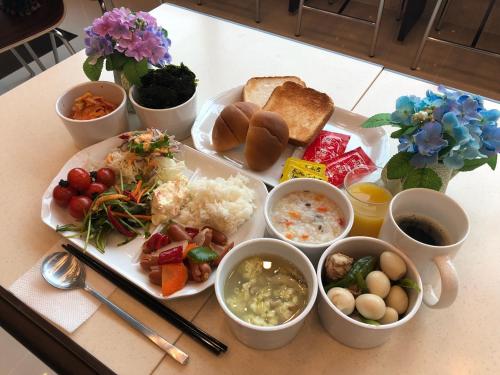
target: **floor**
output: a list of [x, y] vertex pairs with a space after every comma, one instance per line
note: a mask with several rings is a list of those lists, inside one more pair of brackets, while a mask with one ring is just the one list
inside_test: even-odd
[[[396, 20], [401, 0], [387, 0], [382, 19], [380, 34], [375, 57], [369, 59], [368, 52], [372, 29], [368, 26], [311, 11], [304, 11], [301, 37], [295, 37], [296, 16], [287, 13], [288, 0], [277, 0], [261, 1], [262, 13], [262, 22], [258, 24], [254, 22], [255, 4], [253, 0], [204, 0], [202, 6], [197, 5], [197, 0], [170, 0], [169, 2], [202, 12], [316, 45], [380, 64], [387, 68], [418, 77], [482, 95], [500, 101], [500, 59], [432, 42], [427, 42], [418, 71], [409, 69], [435, 1], [429, 1], [423, 16], [402, 44], [395, 39], [400, 25]], [[471, 41], [489, 0], [451, 0], [450, 10], [444, 20], [440, 36], [450, 40], [467, 43]], [[81, 36], [83, 28], [90, 24], [92, 20], [101, 14], [96, 1], [82, 0], [66, 0], [67, 12], [65, 19], [61, 27]], [[490, 16], [478, 46], [493, 51], [500, 52], [500, 5], [497, 4]], [[351, 1], [346, 10], [347, 14], [370, 19], [375, 18], [377, 0], [358, 0]], [[29, 75], [23, 68], [0, 81], [0, 95], [28, 79]], [[127, 6], [134, 10], [149, 10], [159, 5], [159, 0], [114, 0], [116, 6]], [[329, 10], [336, 10], [342, 1], [310, 0], [309, 5]], [[83, 37], [78, 37], [72, 43], [76, 50], [83, 48]], [[48, 67], [53, 64], [52, 54], [48, 54], [41, 59]], [[68, 56], [67, 51], [59, 47], [61, 58]], [[38, 68], [32, 64], [33, 69], [38, 72]]]

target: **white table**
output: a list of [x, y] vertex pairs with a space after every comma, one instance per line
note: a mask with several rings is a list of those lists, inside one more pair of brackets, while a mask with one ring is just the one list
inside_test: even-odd
[[[81, 67], [86, 55], [81, 51], [0, 97], [0, 121], [5, 141], [2, 145], [0, 177], [3, 182], [0, 189], [3, 204], [0, 219], [3, 236], [0, 269], [0, 283], [5, 289], [30, 268], [61, 237], [40, 222], [41, 197], [48, 184], [61, 167], [76, 151], [71, 138], [54, 112], [55, 101], [67, 88], [87, 80]], [[175, 63], [185, 62], [199, 76], [199, 107], [209, 98], [227, 89], [245, 83], [251, 76], [295, 74], [303, 78], [307, 84], [331, 95], [338, 106], [351, 109], [382, 70], [380, 66], [282, 38], [173, 6], [163, 5], [152, 12], [168, 30], [173, 42], [172, 53]], [[139, 374], [152, 372], [163, 359], [164, 353], [129, 327], [105, 307], [101, 308], [75, 332], [69, 337], [119, 374]], [[120, 290], [111, 295], [111, 300], [173, 342], [179, 338], [180, 332]], [[171, 307], [188, 319], [193, 319], [211, 295], [212, 289], [197, 296], [169, 303]], [[215, 370], [230, 363], [229, 355], [211, 359], [217, 362], [207, 370]], [[180, 346], [199, 359], [209, 353], [197, 354], [197, 350], [205, 351], [201, 347], [192, 348], [183, 342]], [[216, 327], [209, 327], [208, 332], [217, 337], [228, 334]], [[103, 79], [112, 79], [110, 72], [103, 72]], [[191, 371], [197, 369], [195, 360], [192, 366], [183, 370]], [[231, 352], [239, 346], [231, 342]]]

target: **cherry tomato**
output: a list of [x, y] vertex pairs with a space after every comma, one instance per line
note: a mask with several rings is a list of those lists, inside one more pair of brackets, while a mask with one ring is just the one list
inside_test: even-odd
[[112, 186], [115, 182], [115, 173], [109, 168], [100, 168], [96, 173], [96, 182], [102, 183], [108, 187]]
[[68, 173], [68, 181], [70, 186], [74, 188], [80, 192], [83, 192], [88, 189], [91, 182], [91, 178], [88, 172], [82, 168], [72, 168]]
[[89, 186], [89, 188], [85, 191], [84, 195], [92, 199], [92, 200], [96, 198], [96, 196], [102, 193], [107, 190], [107, 186], [101, 183], [97, 182], [92, 182]]
[[83, 195], [75, 196], [71, 198], [69, 205], [69, 211], [70, 215], [79, 220], [83, 219], [90, 208], [92, 204], [92, 199]]
[[67, 186], [58, 185], [54, 188], [53, 193], [53, 197], [55, 202], [59, 205], [63, 207], [67, 207], [72, 197], [78, 194], [76, 190], [71, 187]]

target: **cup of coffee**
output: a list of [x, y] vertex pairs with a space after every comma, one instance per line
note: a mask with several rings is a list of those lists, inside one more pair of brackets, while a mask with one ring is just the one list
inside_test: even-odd
[[469, 233], [469, 223], [468, 216], [458, 203], [443, 193], [428, 189], [415, 188], [403, 191], [394, 196], [391, 202], [379, 234], [379, 238], [391, 243], [407, 254], [416, 265], [421, 276], [424, 289], [424, 303], [433, 308], [444, 308], [452, 304], [456, 298], [458, 290], [458, 276], [452, 260], [466, 239]]

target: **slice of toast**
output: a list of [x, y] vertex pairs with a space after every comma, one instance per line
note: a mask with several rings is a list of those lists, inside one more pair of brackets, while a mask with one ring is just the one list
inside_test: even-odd
[[334, 104], [331, 98], [326, 94], [317, 91], [311, 88], [307, 88], [293, 82], [286, 82], [274, 90], [263, 110], [275, 112], [281, 115], [289, 127], [289, 143], [299, 146], [305, 146], [315, 139], [315, 138], [323, 128], [331, 116], [334, 110]]
[[254, 77], [248, 80], [243, 90], [243, 100], [248, 101], [254, 103], [258, 105], [262, 108], [266, 103], [271, 95], [274, 89], [282, 84], [287, 81], [291, 81], [296, 83], [304, 87], [306, 86], [304, 82], [299, 78], [295, 76], [278, 76], [276, 77]]

